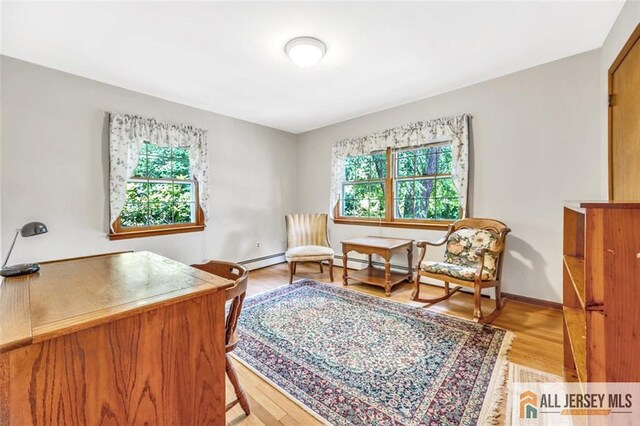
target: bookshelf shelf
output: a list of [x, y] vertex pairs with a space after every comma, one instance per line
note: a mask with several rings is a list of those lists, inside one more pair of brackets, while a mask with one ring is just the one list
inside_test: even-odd
[[568, 273], [579, 301], [583, 309], [585, 308], [585, 284], [584, 282], [585, 278], [584, 273], [585, 267], [584, 262], [584, 258], [576, 256], [564, 255], [564, 265]]

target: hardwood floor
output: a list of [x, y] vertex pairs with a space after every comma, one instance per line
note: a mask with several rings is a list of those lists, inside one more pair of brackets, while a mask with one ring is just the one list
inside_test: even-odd
[[[562, 311], [520, 302], [508, 301], [501, 314], [492, 325], [513, 331], [516, 337], [510, 355], [510, 361], [557, 375], [562, 375], [562, 358], [563, 354], [562, 337]], [[249, 397], [252, 413], [247, 418], [238, 405], [227, 413], [227, 424], [232, 425], [316, 425], [322, 424], [287, 397], [241, 364], [234, 361], [240, 381]], [[287, 264], [280, 264], [250, 272], [247, 297], [288, 284], [289, 278]], [[426, 308], [438, 312], [468, 319], [473, 319], [473, 295], [459, 292], [449, 299]], [[296, 279], [307, 278], [329, 283], [327, 266], [324, 273], [320, 273], [318, 264], [298, 264]], [[410, 299], [412, 288], [412, 284], [401, 284], [393, 288], [392, 295], [389, 299], [415, 305]], [[350, 284], [348, 288], [384, 298], [384, 288], [360, 284]], [[441, 294], [444, 290], [438, 287], [422, 285], [421, 294], [427, 297]], [[341, 286], [342, 269], [335, 266], [333, 283]], [[483, 298], [483, 311], [487, 313], [494, 309], [493, 300]], [[227, 397], [229, 401], [234, 399], [233, 389], [227, 379]]]

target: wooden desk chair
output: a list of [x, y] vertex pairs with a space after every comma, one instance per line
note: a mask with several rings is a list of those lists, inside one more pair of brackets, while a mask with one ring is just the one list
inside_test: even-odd
[[318, 262], [320, 266], [320, 272], [323, 272], [322, 261], [328, 261], [330, 279], [333, 283], [333, 262], [334, 252], [329, 243], [327, 229], [328, 214], [324, 213], [317, 213], [315, 214], [291, 214], [286, 216], [287, 240], [288, 246], [285, 257], [289, 265], [290, 277], [289, 283], [292, 283], [296, 268], [298, 262]]
[[[417, 245], [420, 249], [412, 300], [424, 303], [435, 303], [446, 299], [462, 288], [459, 286], [474, 288], [474, 315], [473, 320], [480, 323], [491, 323], [499, 314], [503, 307], [501, 295], [501, 281], [502, 267], [506, 236], [511, 231], [504, 223], [491, 219], [470, 219], [458, 220], [449, 226], [447, 234], [438, 242], [418, 241]], [[420, 276], [433, 278], [444, 282], [445, 295], [437, 298], [420, 298]], [[488, 317], [484, 318], [481, 307], [481, 292], [483, 288], [495, 287], [496, 308]], [[440, 246], [446, 243], [444, 262], [424, 261], [427, 246]], [[450, 282], [460, 285], [452, 290], [448, 287]]]
[[238, 379], [237, 374], [228, 353], [235, 349], [238, 343], [237, 325], [246, 293], [248, 277], [248, 271], [245, 267], [235, 263], [217, 260], [213, 260], [207, 263], [190, 265], [193, 267], [227, 279], [235, 281], [235, 285], [226, 290], [226, 300], [232, 302], [226, 317], [225, 331], [226, 373], [234, 389], [237, 399], [226, 405], [226, 411], [228, 411], [234, 406], [239, 403], [241, 407], [247, 416], [250, 414], [250, 408], [247, 397]]

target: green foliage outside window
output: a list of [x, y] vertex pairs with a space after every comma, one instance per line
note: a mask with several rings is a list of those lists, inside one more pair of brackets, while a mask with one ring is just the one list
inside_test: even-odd
[[[458, 195], [451, 177], [452, 158], [451, 145], [447, 144], [418, 149], [398, 151], [392, 157], [395, 162], [393, 197], [394, 203], [394, 217], [400, 219], [456, 220], [460, 215]], [[343, 187], [342, 215], [347, 217], [370, 218], [382, 218], [386, 217], [385, 206], [385, 180], [387, 176], [387, 154], [383, 153], [368, 156], [348, 157], [345, 161], [345, 183]]]
[[123, 227], [135, 227], [165, 225], [195, 222], [195, 202], [194, 183], [191, 179], [188, 148], [170, 148], [160, 147], [149, 143], [145, 143], [140, 153], [138, 165], [133, 176], [127, 183], [127, 199], [121, 215], [121, 223]]
[[387, 158], [385, 153], [367, 156], [349, 157], [345, 159], [345, 177], [347, 182], [343, 186], [343, 216], [374, 218], [378, 218], [385, 217], [385, 182], [387, 170]]
[[458, 194], [451, 177], [452, 156], [451, 144], [419, 149], [401, 151], [396, 154], [396, 177], [395, 200], [396, 217], [406, 219], [420, 219], [453, 220], [458, 219], [460, 214]]

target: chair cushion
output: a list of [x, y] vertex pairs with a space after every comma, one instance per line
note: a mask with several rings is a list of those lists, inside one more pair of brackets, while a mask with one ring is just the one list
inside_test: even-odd
[[311, 260], [309, 261], [318, 260], [331, 259], [334, 255], [334, 251], [331, 247], [312, 245], [301, 246], [293, 247], [287, 250], [285, 254], [285, 258], [289, 261], [291, 260], [300, 261]]
[[[495, 246], [498, 241], [497, 235], [489, 231], [482, 229], [470, 229], [466, 228], [457, 230], [450, 235], [446, 247], [444, 261], [445, 264], [451, 264], [466, 268], [470, 268], [476, 270], [480, 259], [475, 253], [477, 249], [486, 248], [495, 250]], [[496, 275], [496, 271], [498, 258], [490, 254], [485, 255], [484, 270], [493, 280]]]
[[[424, 261], [420, 263], [420, 269], [423, 271], [436, 274], [442, 274], [463, 280], [470, 281], [474, 281], [477, 267], [466, 267], [454, 264], [442, 262]], [[481, 279], [484, 281], [493, 280], [494, 276], [484, 267]]]

